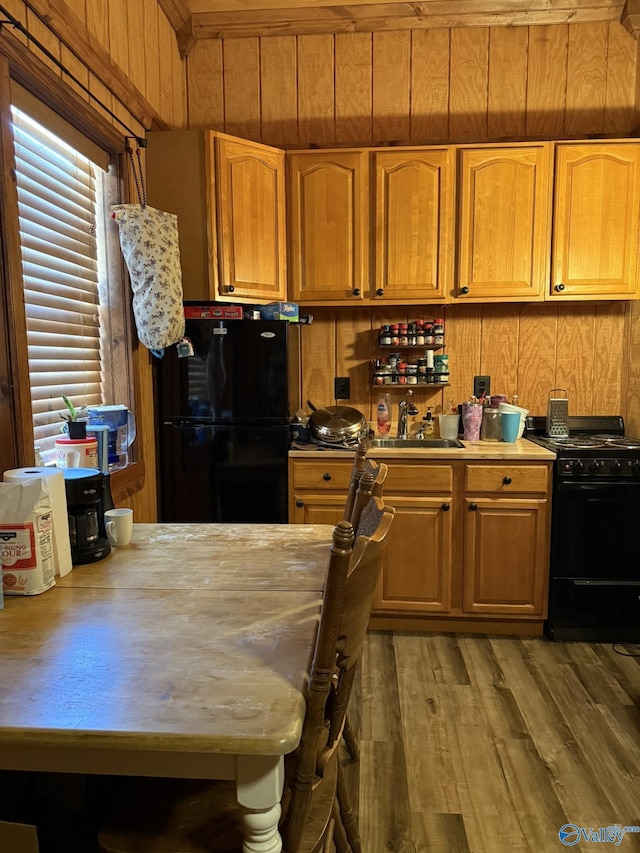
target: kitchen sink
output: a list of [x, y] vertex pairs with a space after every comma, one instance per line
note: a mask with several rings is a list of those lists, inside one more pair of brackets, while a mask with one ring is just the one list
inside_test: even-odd
[[374, 438], [372, 442], [372, 447], [385, 448], [421, 448], [428, 449], [441, 448], [445, 449], [450, 448], [464, 448], [464, 444], [457, 439], [429, 438], [422, 439], [412, 438]]

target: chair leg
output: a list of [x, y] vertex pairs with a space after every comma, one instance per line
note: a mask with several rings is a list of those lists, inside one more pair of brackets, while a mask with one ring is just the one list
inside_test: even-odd
[[337, 799], [339, 807], [342, 825], [344, 828], [349, 845], [353, 853], [362, 853], [358, 823], [356, 815], [351, 804], [341, 764], [338, 761], [337, 790]]
[[336, 853], [352, 853], [352, 850], [348, 842], [338, 807], [337, 802], [335, 802], [333, 808], [333, 816], [332, 820], [333, 824], [333, 842], [335, 846]]
[[343, 736], [346, 747], [353, 762], [358, 762], [360, 758], [359, 749], [357, 739], [352, 728], [348, 717], [346, 717], [343, 729]]

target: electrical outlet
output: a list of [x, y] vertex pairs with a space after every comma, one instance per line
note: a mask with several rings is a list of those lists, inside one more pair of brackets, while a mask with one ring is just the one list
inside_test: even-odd
[[350, 377], [335, 377], [334, 384], [334, 396], [336, 400], [349, 399], [350, 395]]
[[490, 376], [485, 375], [474, 376], [473, 394], [477, 398], [483, 397], [483, 393], [487, 399], [490, 395]]

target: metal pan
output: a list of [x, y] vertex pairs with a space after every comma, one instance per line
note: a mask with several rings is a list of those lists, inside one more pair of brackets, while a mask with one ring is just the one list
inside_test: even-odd
[[317, 409], [308, 399], [307, 403], [312, 412], [309, 421], [310, 432], [313, 439], [319, 442], [332, 445], [348, 446], [355, 445], [369, 433], [369, 427], [366, 418], [360, 411], [354, 408], [343, 406], [336, 406]]

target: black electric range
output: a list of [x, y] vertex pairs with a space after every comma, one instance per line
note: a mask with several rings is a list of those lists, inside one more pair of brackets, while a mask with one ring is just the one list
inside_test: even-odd
[[528, 417], [526, 423], [526, 437], [556, 453], [553, 481], [548, 619], [545, 623], [545, 634], [553, 640], [580, 640], [600, 642], [640, 642], [640, 562], [634, 556], [640, 518], [640, 439], [625, 434], [623, 418], [618, 416], [569, 417], [569, 435], [563, 438], [546, 436], [546, 417]]

